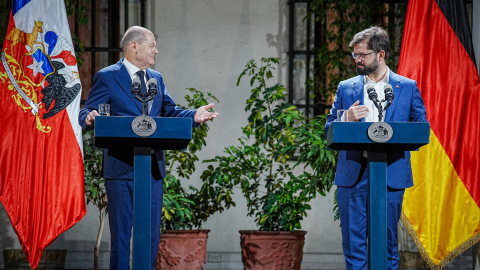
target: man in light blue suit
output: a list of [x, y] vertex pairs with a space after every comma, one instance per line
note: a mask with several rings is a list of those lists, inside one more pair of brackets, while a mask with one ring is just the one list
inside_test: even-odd
[[[157, 53], [155, 38], [152, 32], [142, 27], [135, 26], [128, 29], [122, 39], [121, 44], [125, 58], [113, 65], [105, 68], [96, 73], [89, 96], [79, 115], [79, 124], [85, 129], [93, 128], [98, 105], [105, 103], [111, 104], [111, 116], [138, 116], [142, 114], [142, 105], [140, 101], [136, 100], [131, 92], [133, 79], [138, 78], [141, 82], [142, 92], [146, 92], [145, 82], [151, 78], [156, 78], [158, 93], [153, 101], [148, 104], [148, 114], [153, 117], [187, 117], [192, 119], [192, 126], [196, 127], [203, 122], [215, 118], [219, 114], [207, 111], [215, 105], [211, 104], [202, 107], [197, 110], [185, 110], [177, 106], [167, 91], [162, 75], [158, 72], [148, 68], [155, 64], [155, 57]], [[103, 175], [106, 180], [106, 188], [109, 209], [108, 213], [111, 237], [110, 270], [129, 270], [130, 242], [133, 220], [133, 153], [130, 148], [126, 150], [114, 149], [105, 149], [103, 161]], [[152, 216], [151, 233], [151, 269], [155, 270], [155, 261], [159, 243], [163, 190], [163, 183], [162, 179], [166, 176], [164, 151], [155, 149], [152, 153], [152, 169], [151, 184], [152, 188], [151, 205]]]
[[[396, 74], [387, 68], [386, 61], [390, 53], [390, 44], [387, 32], [379, 27], [372, 27], [356, 34], [350, 44], [354, 50], [352, 54], [355, 60], [356, 70], [359, 76], [340, 82], [325, 128], [326, 133], [332, 121], [337, 121], [337, 109], [348, 109], [348, 121], [359, 121], [374, 122], [378, 121], [378, 111], [367, 95], [367, 88], [374, 87], [378, 96], [378, 100], [384, 99], [384, 85], [391, 84], [395, 98], [392, 104], [386, 111], [384, 122], [427, 122], [425, 106], [415, 81]], [[337, 188], [337, 198], [340, 215], [342, 234], [342, 243], [347, 269], [367, 269], [367, 224], [368, 168], [366, 152], [358, 151], [340, 151], [338, 159], [335, 181]], [[398, 269], [399, 259], [397, 239], [397, 225], [401, 214], [403, 197], [405, 189], [413, 186], [413, 182], [410, 158], [410, 152], [389, 153], [387, 164], [387, 213], [388, 265], [389, 269]]]

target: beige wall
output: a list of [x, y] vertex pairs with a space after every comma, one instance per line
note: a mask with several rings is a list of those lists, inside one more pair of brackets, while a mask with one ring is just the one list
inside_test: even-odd
[[[282, 64], [271, 83], [287, 84], [288, 16], [288, 6], [285, 0], [240, 1], [208, 0], [196, 1], [177, 0], [175, 1], [157, 1], [152, 7], [152, 24], [151, 28], [156, 36], [159, 53], [155, 67], [164, 76], [167, 88], [177, 102], [181, 102], [186, 92], [185, 87], [194, 87], [200, 90], [212, 92], [221, 102], [214, 108], [221, 115], [210, 124], [211, 129], [207, 139], [207, 146], [200, 154], [200, 159], [208, 159], [222, 154], [224, 146], [239, 145], [237, 140], [242, 134], [241, 127], [246, 125], [245, 101], [250, 94], [249, 78], [244, 78], [239, 87], [236, 86], [237, 78], [249, 60], [254, 59], [258, 61], [263, 57], [280, 57]], [[329, 196], [316, 199], [312, 204], [313, 209], [301, 226], [308, 231], [305, 249], [305, 253], [341, 253], [341, 238], [339, 224], [333, 221], [333, 192]], [[245, 200], [238, 189], [236, 193], [237, 206], [224, 213], [214, 215], [203, 227], [211, 230], [208, 245], [208, 252], [240, 252], [238, 230], [255, 229], [254, 218], [246, 218]], [[192, 180], [183, 183], [200, 186], [199, 176], [206, 165], [198, 164], [197, 171]]]
[[[246, 114], [244, 110], [246, 100], [250, 94], [249, 79], [245, 77], [238, 88], [236, 84], [238, 77], [248, 61], [252, 59], [259, 60], [263, 57], [282, 57], [282, 66], [278, 70], [271, 82], [286, 84], [287, 74], [286, 64], [288, 45], [288, 6], [285, 0], [239, 1], [193, 1], [178, 0], [174, 1], [157, 1], [151, 9], [155, 15], [152, 28], [156, 36], [159, 53], [155, 67], [164, 77], [170, 93], [178, 103], [182, 101], [186, 92], [185, 87], [194, 87], [200, 90], [212, 92], [221, 102], [214, 107], [220, 116], [209, 124], [211, 129], [207, 139], [207, 147], [200, 154], [201, 159], [212, 158], [217, 155], [222, 155], [223, 148], [230, 145], [238, 145], [237, 138], [242, 135], [241, 127], [247, 124]], [[334, 224], [330, 213], [333, 206], [331, 198], [318, 198], [316, 207], [304, 224], [305, 229], [309, 229], [309, 238], [323, 237], [313, 230], [323, 231], [330, 236], [324, 236], [334, 245], [310, 244], [306, 245], [310, 252], [340, 252], [338, 224]], [[237, 231], [241, 229], [256, 229], [253, 220], [244, 218], [246, 210], [243, 206], [244, 198], [238, 198], [238, 206], [226, 213], [230, 218], [224, 218], [224, 214], [215, 216], [205, 226], [219, 231], [220, 238], [227, 240], [233, 229], [235, 233], [233, 237], [237, 240], [239, 236]], [[211, 239], [208, 246], [217, 251], [228, 250], [239, 251], [239, 247], [233, 245], [228, 241]], [[206, 166], [198, 163], [196, 179]], [[324, 216], [329, 220], [323, 224], [319, 216]], [[199, 181], [192, 180], [187, 182], [199, 186]], [[315, 212], [322, 212], [322, 215], [315, 215]], [[318, 228], [320, 224], [325, 228]], [[228, 229], [223, 227], [228, 224]], [[323, 212], [324, 207], [327, 211]]]
[[[288, 6], [285, 0], [162, 0], [149, 2], [147, 25], [155, 35], [159, 52], [154, 68], [163, 74], [168, 91], [178, 103], [185, 103], [183, 98], [187, 93], [185, 88], [192, 87], [213, 93], [220, 101], [214, 108], [221, 115], [209, 124], [211, 128], [207, 141], [207, 147], [198, 154], [201, 160], [221, 155], [224, 147], [238, 144], [237, 140], [242, 134], [241, 127], [246, 125], [245, 101], [250, 94], [249, 80], [245, 78], [237, 88], [237, 78], [249, 60], [254, 59], [258, 61], [263, 57], [280, 57], [282, 65], [277, 71], [271, 83], [287, 84], [288, 14]], [[326, 197], [319, 197], [311, 203], [313, 209], [302, 223], [302, 229], [307, 230], [304, 262], [301, 269], [322, 269], [325, 265], [332, 269], [342, 265], [341, 236], [338, 222], [333, 222], [333, 191]], [[209, 237], [207, 249], [209, 253], [222, 253], [224, 264], [208, 264], [206, 269], [241, 269], [240, 254], [240, 239], [239, 230], [256, 229], [254, 219], [246, 216], [245, 200], [238, 189], [234, 197], [238, 206], [220, 214], [215, 214], [203, 227], [211, 230]], [[99, 222], [97, 209], [89, 207], [86, 217], [52, 244], [51, 248], [68, 248], [67, 269], [92, 267], [93, 249]], [[19, 244], [4, 210], [0, 206], [0, 248], [20, 248]], [[100, 268], [108, 268], [109, 235], [108, 222], [102, 239]], [[200, 186], [199, 175], [207, 167], [200, 162], [192, 180], [184, 180], [184, 185]], [[3, 267], [2, 260], [3, 253], [0, 257], [0, 268]]]

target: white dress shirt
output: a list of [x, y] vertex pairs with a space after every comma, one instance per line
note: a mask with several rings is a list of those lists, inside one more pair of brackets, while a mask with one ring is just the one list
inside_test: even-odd
[[[364, 105], [368, 107], [368, 112], [366, 117], [365, 118], [365, 122], [378, 122], [378, 117], [379, 113], [372, 100], [369, 99], [367, 91], [367, 84], [373, 84], [376, 92], [378, 96], [377, 98], [379, 102], [385, 99], [384, 87], [389, 81], [389, 73], [390, 71], [388, 67], [385, 76], [379, 82], [375, 82], [365, 75], [364, 78]], [[384, 120], [385, 115], [385, 111], [383, 117]]]
[[[131, 63], [130, 63], [125, 57], [123, 62], [133, 82], [134, 77], [135, 78], [140, 78], [136, 72], [140, 71], [140, 69]], [[153, 102], [149, 100], [148, 105], [148, 114], [150, 114], [151, 107]], [[146, 70], [143, 70], [145, 75], [143, 79], [145, 83], [146, 86], [147, 82], [146, 75]]]
[[[386, 73], [383, 79], [382, 78], [379, 82], [375, 82], [366, 75], [364, 77], [364, 105], [368, 107], [368, 112], [365, 118], [365, 122], [378, 122], [378, 118], [379, 112], [372, 100], [369, 99], [367, 91], [367, 84], [373, 84], [378, 97], [376, 98], [379, 102], [385, 98], [384, 87], [389, 81], [389, 73], [390, 71], [388, 67]], [[367, 159], [367, 151], [363, 151], [363, 157]], [[385, 112], [383, 113], [383, 120], [385, 116]]]

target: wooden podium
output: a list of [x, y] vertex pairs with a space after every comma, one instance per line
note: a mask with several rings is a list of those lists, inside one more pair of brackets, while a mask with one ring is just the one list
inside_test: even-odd
[[368, 135], [368, 128], [374, 123], [368, 122], [332, 122], [327, 135], [327, 145], [330, 149], [337, 150], [353, 150], [368, 151], [368, 157], [369, 171], [368, 190], [369, 194], [367, 203], [368, 219], [368, 270], [379, 270], [388, 269], [387, 259], [387, 159], [389, 152], [400, 151], [414, 151], [429, 143], [430, 127], [429, 123], [413, 122], [392, 122], [388, 123], [391, 127], [393, 131], [393, 136], [387, 141], [382, 143], [374, 142]]
[[152, 149], [161, 150], [181, 150], [187, 148], [192, 136], [192, 118], [153, 118], [156, 123], [157, 129], [153, 134], [147, 137], [143, 137], [136, 135], [131, 128], [132, 121], [137, 117], [108, 116], [95, 116], [95, 146], [100, 148], [121, 149], [125, 151], [130, 151], [134, 157], [134, 176], [133, 235], [133, 270], [140, 270], [150, 269], [151, 255], [151, 159]]

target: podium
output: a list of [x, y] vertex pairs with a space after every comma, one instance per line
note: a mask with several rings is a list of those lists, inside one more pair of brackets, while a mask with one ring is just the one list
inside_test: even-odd
[[327, 147], [334, 150], [351, 150], [368, 151], [368, 157], [369, 170], [368, 189], [369, 194], [367, 202], [368, 220], [368, 270], [379, 270], [388, 269], [387, 244], [387, 158], [390, 152], [407, 151], [414, 151], [429, 143], [430, 127], [429, 123], [415, 122], [394, 122], [386, 123], [392, 128], [386, 133], [390, 133], [391, 137], [385, 143], [374, 142], [369, 136], [369, 127], [375, 123], [367, 122], [332, 122], [327, 135]]
[[151, 257], [151, 161], [152, 149], [161, 150], [181, 150], [187, 148], [188, 144], [192, 137], [192, 118], [153, 118], [157, 127], [156, 131], [151, 135], [147, 137], [143, 137], [136, 135], [132, 129], [132, 121], [137, 117], [109, 116], [95, 116], [95, 146], [100, 148], [121, 149], [125, 151], [130, 151], [134, 157], [134, 180], [133, 231], [133, 270], [139, 270], [150, 269]]

